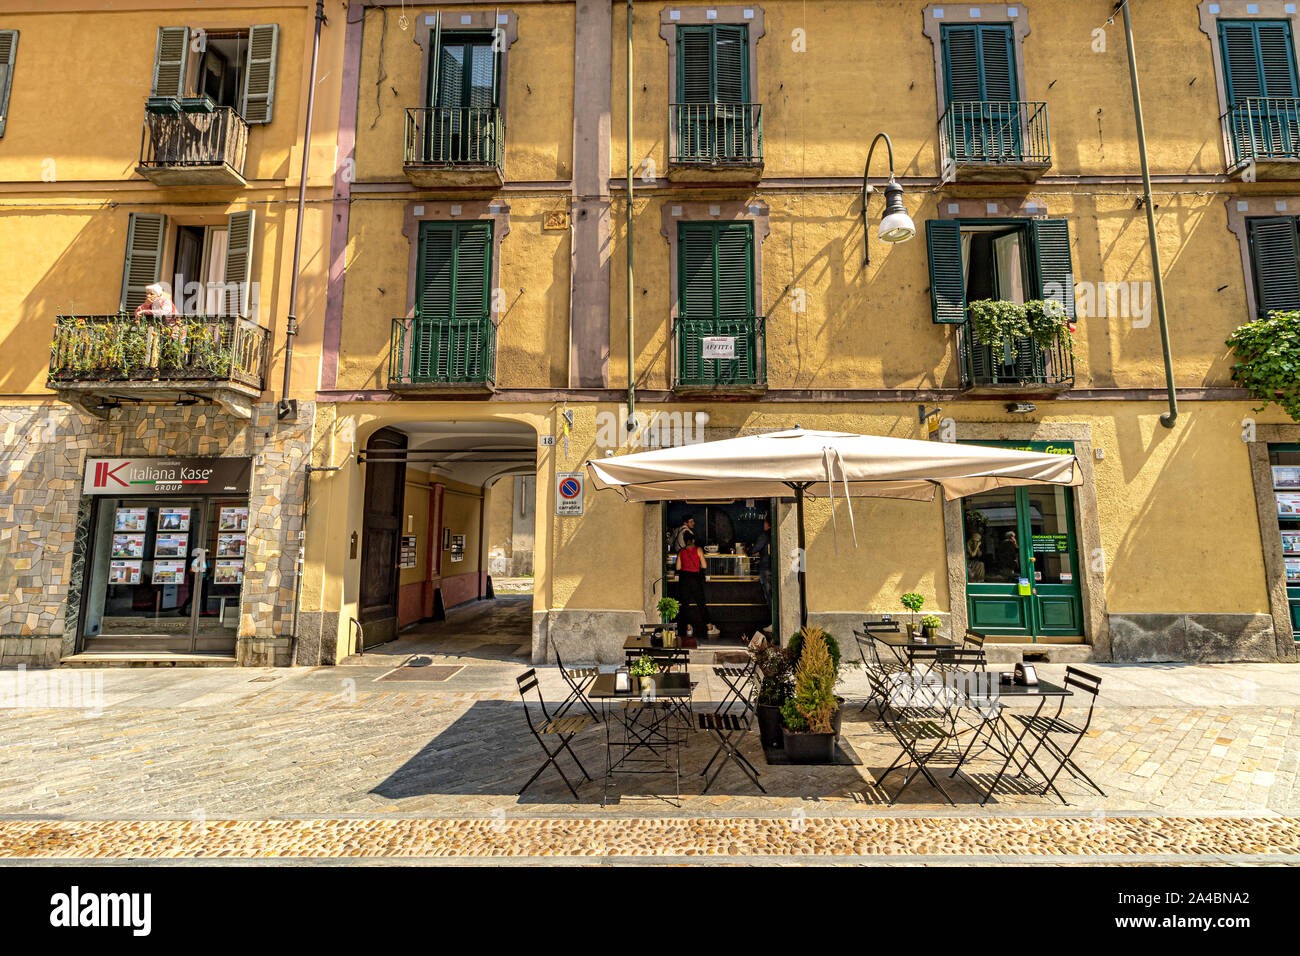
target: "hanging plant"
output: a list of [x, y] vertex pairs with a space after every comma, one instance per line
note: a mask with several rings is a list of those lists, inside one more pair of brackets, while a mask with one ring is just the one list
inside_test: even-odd
[[1300, 421], [1300, 311], [1274, 311], [1264, 318], [1239, 326], [1227, 340], [1237, 359], [1231, 370], [1233, 379], [1265, 403], [1255, 411], [1262, 411], [1271, 402], [1280, 405], [1294, 421]]
[[1026, 302], [1024, 306], [1027, 321], [1031, 334], [1039, 348], [1047, 349], [1052, 347], [1059, 341], [1068, 348], [1072, 346], [1072, 334], [1075, 330], [1075, 326], [1068, 316], [1061, 302], [1052, 299], [1037, 299]]
[[974, 337], [979, 344], [993, 349], [995, 353], [1008, 346], [1013, 346], [1016, 341], [1030, 336], [1031, 331], [1024, 306], [1008, 300], [978, 300], [968, 304], [967, 311]]

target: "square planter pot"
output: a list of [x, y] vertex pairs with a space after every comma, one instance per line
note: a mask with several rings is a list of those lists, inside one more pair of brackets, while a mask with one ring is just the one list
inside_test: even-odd
[[784, 742], [786, 754], [791, 764], [830, 764], [834, 762], [836, 734], [832, 733], [804, 733], [784, 732]]

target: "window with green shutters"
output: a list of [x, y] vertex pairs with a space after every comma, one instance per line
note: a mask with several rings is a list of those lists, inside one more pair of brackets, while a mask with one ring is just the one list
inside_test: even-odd
[[748, 27], [740, 25], [679, 26], [677, 33], [677, 102], [672, 104], [673, 162], [747, 162], [761, 159], [761, 125], [758, 105], [750, 103], [749, 48]]
[[1257, 314], [1262, 317], [1273, 311], [1286, 311], [1300, 309], [1300, 243], [1297, 238], [1297, 219], [1293, 217], [1262, 217], [1247, 219], [1247, 231], [1252, 267]]
[[413, 382], [467, 383], [492, 381], [494, 372], [495, 330], [490, 313], [491, 289], [492, 224], [488, 222], [424, 222], [420, 225], [413, 334], [410, 339], [409, 374]]
[[499, 106], [500, 62], [491, 33], [443, 31], [440, 24], [432, 33], [427, 106], [417, 118], [420, 163], [478, 165], [500, 164], [503, 135]]
[[14, 74], [14, 69], [19, 33], [15, 30], [0, 30], [0, 138], [4, 135]]
[[941, 125], [947, 156], [956, 162], [1050, 163], [1046, 104], [1021, 101], [1016, 65], [1014, 29], [1011, 24], [963, 24], [942, 26], [941, 36], [946, 112]]
[[1250, 159], [1300, 158], [1300, 108], [1294, 40], [1290, 20], [1221, 20], [1218, 25], [1225, 89], [1228, 105], [1224, 121], [1233, 154], [1229, 159], [1233, 165]]
[[257, 24], [246, 29], [202, 31], [185, 26], [164, 26], [157, 29], [154, 64], [147, 107], [151, 113], [174, 114], [206, 114], [225, 106], [237, 112], [247, 125], [269, 124], [273, 119], [278, 55], [278, 24]]
[[[754, 292], [754, 234], [751, 222], [685, 222], [678, 226], [678, 314], [675, 331], [677, 367], [676, 386], [762, 385], [763, 379], [763, 339], [761, 318], [756, 315]], [[720, 353], [731, 357], [708, 357]]]

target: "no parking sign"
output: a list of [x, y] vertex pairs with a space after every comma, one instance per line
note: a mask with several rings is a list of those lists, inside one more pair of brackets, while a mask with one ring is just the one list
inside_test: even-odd
[[556, 516], [583, 516], [585, 473], [557, 473], [556, 500]]

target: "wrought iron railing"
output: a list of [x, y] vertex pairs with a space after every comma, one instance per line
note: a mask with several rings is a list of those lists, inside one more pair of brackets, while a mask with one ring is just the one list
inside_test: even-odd
[[676, 357], [673, 384], [675, 388], [702, 388], [736, 386], [764, 387], [766, 383], [765, 323], [763, 317], [738, 318], [679, 318], [673, 322], [674, 353]]
[[1300, 159], [1300, 98], [1247, 98], [1233, 104], [1220, 119], [1228, 143], [1230, 168], [1251, 161]]
[[245, 162], [248, 126], [233, 107], [217, 107], [212, 112], [180, 113], [146, 112], [142, 138], [140, 166], [146, 168], [191, 168], [227, 165], [242, 176]]
[[1058, 335], [1045, 347], [1032, 337], [1021, 338], [995, 349], [977, 341], [969, 320], [957, 327], [957, 343], [962, 387], [1035, 385], [1057, 388], [1070, 388], [1074, 382], [1074, 359], [1069, 335]]
[[949, 103], [939, 125], [942, 154], [945, 159], [960, 164], [965, 163], [1051, 166], [1051, 153], [1047, 106], [1045, 102], [1011, 102], [957, 101]]
[[432, 384], [494, 384], [495, 377], [496, 326], [488, 312], [471, 318], [431, 317], [418, 316], [393, 319], [390, 345], [389, 386]]
[[133, 316], [123, 313], [111, 315], [57, 316], [48, 375], [51, 384], [66, 383], [179, 381], [220, 383], [233, 382], [261, 390], [265, 388], [265, 375], [269, 364], [270, 332], [249, 319], [232, 316]]
[[406, 109], [404, 165], [416, 167], [504, 167], [504, 126], [501, 111], [498, 107], [427, 107]]
[[728, 164], [753, 165], [763, 161], [763, 129], [761, 104], [749, 103], [677, 103], [670, 106], [670, 162], [677, 164], [723, 165]]

